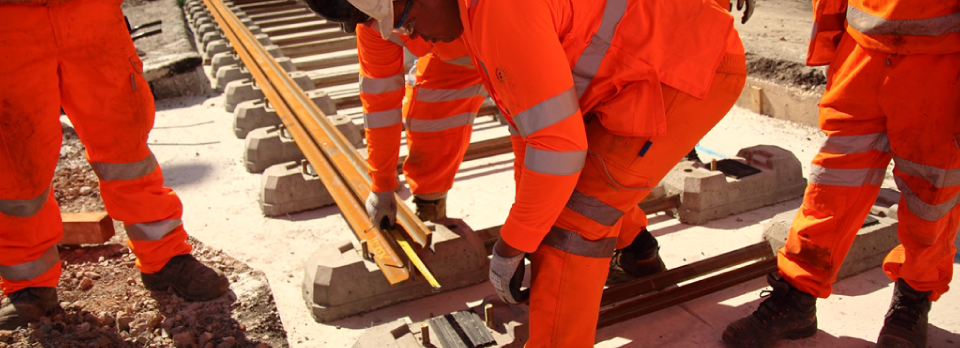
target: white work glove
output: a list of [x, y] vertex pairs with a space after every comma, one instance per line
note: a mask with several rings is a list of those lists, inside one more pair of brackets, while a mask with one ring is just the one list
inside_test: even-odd
[[755, 5], [755, 0], [737, 0], [737, 5], [736, 9], [739, 11], [743, 10], [743, 14], [742, 18], [741, 23], [744, 24], [749, 20], [752, 15], [754, 11]]
[[391, 228], [396, 224], [397, 204], [393, 196], [394, 192], [371, 192], [368, 196], [365, 204], [367, 212], [374, 225], [381, 229], [386, 229]]
[[529, 289], [521, 291], [520, 287], [524, 278], [525, 266], [523, 262], [525, 253], [522, 253], [510, 258], [505, 258], [499, 255], [494, 247], [491, 262], [489, 276], [489, 280], [493, 285], [500, 299], [507, 303], [514, 304], [522, 303], [527, 301], [529, 297]]

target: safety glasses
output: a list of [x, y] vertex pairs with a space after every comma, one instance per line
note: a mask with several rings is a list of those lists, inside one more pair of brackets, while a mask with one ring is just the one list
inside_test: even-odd
[[406, 21], [407, 17], [412, 6], [413, 0], [407, 0], [400, 18], [393, 30], [393, 32], [399, 35], [406, 36], [410, 36], [413, 32], [415, 28], [415, 20]]

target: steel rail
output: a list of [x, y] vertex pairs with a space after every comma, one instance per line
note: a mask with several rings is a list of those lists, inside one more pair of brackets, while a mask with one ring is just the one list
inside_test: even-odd
[[[345, 217], [361, 241], [365, 241], [374, 259], [392, 285], [411, 279], [409, 274], [390, 242], [368, 217], [361, 201], [370, 192], [369, 177], [360, 164], [362, 160], [353, 148], [322, 113], [291, 80], [283, 70], [221, 0], [203, 0], [248, 69], [274, 107], [284, 124], [298, 143], [337, 203]], [[429, 245], [429, 230], [417, 219], [412, 227], [421, 227], [418, 240], [418, 233], [410, 233], [421, 246]], [[412, 263], [421, 265], [416, 254], [406, 253]], [[432, 278], [425, 267], [417, 268], [427, 278]], [[399, 206], [404, 208], [411, 217], [413, 213], [401, 202]], [[430, 284], [436, 289], [440, 284]]]

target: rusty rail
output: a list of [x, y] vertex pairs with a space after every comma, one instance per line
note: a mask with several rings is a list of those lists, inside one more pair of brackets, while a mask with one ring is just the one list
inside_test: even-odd
[[[203, 0], [205, 4], [271, 104], [340, 208], [346, 220], [362, 243], [366, 244], [373, 258], [391, 284], [398, 284], [410, 279], [411, 275], [390, 239], [371, 222], [364, 208], [363, 201], [370, 192], [370, 179], [365, 169], [365, 163], [356, 150], [292, 80], [226, 5], [220, 0]], [[430, 231], [395, 194], [399, 209], [397, 219], [400, 230], [421, 249], [430, 245]], [[415, 253], [406, 253], [409, 262], [422, 265]], [[429, 280], [429, 269], [417, 267]], [[439, 288], [439, 284], [430, 284], [435, 288]]]

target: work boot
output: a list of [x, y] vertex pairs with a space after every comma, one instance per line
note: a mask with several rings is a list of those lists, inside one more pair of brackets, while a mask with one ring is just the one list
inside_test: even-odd
[[667, 269], [659, 255], [659, 247], [657, 241], [645, 228], [634, 240], [630, 245], [623, 249], [615, 251], [610, 263], [610, 267], [606, 285], [612, 285], [619, 284], [665, 271]]
[[884, 325], [881, 330], [877, 343], [877, 348], [926, 348], [928, 321], [928, 314], [931, 308], [930, 291], [921, 292], [914, 289], [902, 279], [897, 279], [890, 307], [884, 319]]
[[48, 287], [30, 287], [9, 294], [9, 295], [0, 308], [0, 330], [13, 330], [19, 327], [24, 327], [29, 323], [34, 322], [38, 322], [41, 317], [46, 316], [52, 316], [60, 307], [56, 288]]
[[172, 287], [178, 295], [190, 301], [204, 301], [216, 298], [228, 290], [229, 282], [224, 274], [219, 270], [206, 266], [191, 255], [185, 254], [176, 256], [169, 260], [159, 272], [150, 274], [141, 273], [141, 278], [144, 285], [148, 290], [165, 291], [168, 287]]
[[728, 345], [733, 347], [756, 348], [766, 347], [781, 339], [797, 339], [813, 336], [817, 330], [816, 307], [816, 297], [795, 288], [774, 272], [768, 275], [767, 279], [773, 290], [764, 290], [760, 296], [766, 298], [755, 312], [730, 324], [723, 333], [723, 341]]
[[413, 201], [416, 206], [416, 214], [421, 221], [433, 221], [446, 218], [446, 194], [437, 199], [433, 200], [422, 199], [422, 198], [415, 196]]

